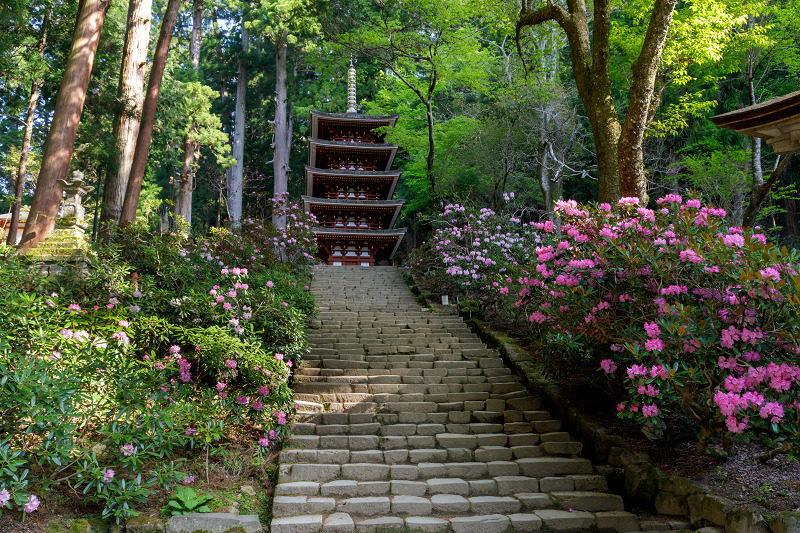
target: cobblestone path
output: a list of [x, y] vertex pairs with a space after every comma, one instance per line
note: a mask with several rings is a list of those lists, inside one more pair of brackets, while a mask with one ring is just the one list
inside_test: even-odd
[[295, 376], [295, 398], [298, 408], [292, 435], [280, 455], [279, 481], [274, 496], [272, 533], [412, 531], [467, 533], [494, 533], [540, 531], [639, 531], [638, 517], [624, 511], [621, 497], [606, 492], [605, 478], [594, 474], [590, 461], [579, 457], [581, 444], [572, 440], [521, 384], [494, 350], [486, 348], [458, 317], [429, 312], [418, 305], [398, 270], [391, 267], [316, 267], [312, 288], [319, 308], [319, 319], [311, 324], [311, 349]]

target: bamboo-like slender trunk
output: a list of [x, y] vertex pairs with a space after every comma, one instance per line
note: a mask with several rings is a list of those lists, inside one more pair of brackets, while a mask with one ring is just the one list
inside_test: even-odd
[[[274, 196], [277, 198], [287, 192], [288, 188], [289, 155], [288, 138], [289, 140], [287, 113], [288, 98], [287, 93], [288, 78], [287, 73], [287, 55], [288, 47], [285, 30], [276, 43], [276, 80], [275, 84], [276, 104], [274, 124], [273, 156], [274, 190]], [[273, 215], [273, 223], [277, 228], [284, 229], [286, 225], [285, 217]]]
[[234, 123], [233, 147], [232, 154], [235, 160], [228, 177], [228, 192], [227, 196], [229, 217], [234, 224], [238, 224], [242, 216], [243, 202], [243, 173], [244, 139], [248, 70], [247, 55], [249, 48], [249, 35], [244, 23], [244, 14], [243, 12], [241, 33], [242, 45], [242, 55], [239, 62]]

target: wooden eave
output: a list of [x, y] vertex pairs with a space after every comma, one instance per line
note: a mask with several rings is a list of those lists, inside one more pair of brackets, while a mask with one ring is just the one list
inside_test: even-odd
[[357, 200], [317, 198], [304, 195], [301, 196], [304, 206], [304, 210], [310, 213], [313, 206], [335, 209], [340, 208], [354, 208], [358, 210], [369, 211], [379, 210], [380, 211], [392, 211], [392, 216], [388, 224], [388, 228], [392, 228], [396, 222], [402, 207], [405, 203], [405, 199], [391, 200]]
[[367, 115], [356, 113], [325, 113], [313, 110], [310, 111], [311, 123], [311, 137], [318, 138], [320, 131], [320, 123], [323, 122], [340, 125], [357, 125], [362, 126], [366, 125], [372, 128], [383, 127], [387, 127], [391, 128], [395, 125], [399, 115], [378, 116], [374, 115]]
[[379, 230], [351, 230], [336, 228], [329, 228], [319, 227], [313, 228], [314, 236], [331, 239], [341, 239], [352, 238], [363, 242], [366, 241], [390, 243], [394, 240], [395, 244], [387, 259], [391, 259], [395, 254], [406, 233], [406, 228]]
[[355, 171], [335, 169], [322, 169], [305, 165], [305, 172], [307, 186], [306, 191], [307, 195], [314, 197], [318, 192], [314, 190], [314, 176], [329, 177], [333, 182], [337, 179], [354, 182], [361, 181], [368, 181], [390, 183], [387, 200], [392, 198], [402, 170], [372, 171]]
[[389, 171], [398, 150], [398, 145], [373, 143], [350, 143], [346, 142], [330, 141], [314, 138], [309, 138], [309, 161], [308, 166], [313, 167], [317, 167], [317, 155], [318, 149], [322, 148], [334, 151], [343, 151], [355, 153], [364, 153], [375, 152], [387, 155], [387, 162], [384, 171]]
[[760, 103], [713, 117], [709, 119], [717, 126], [735, 131], [742, 134], [763, 139], [770, 145], [776, 154], [785, 154], [800, 150], [800, 90], [795, 92]]

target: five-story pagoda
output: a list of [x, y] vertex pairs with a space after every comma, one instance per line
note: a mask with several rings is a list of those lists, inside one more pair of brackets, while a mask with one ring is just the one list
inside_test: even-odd
[[351, 63], [348, 73], [348, 111], [343, 114], [333, 114], [311, 111], [311, 126], [309, 163], [305, 168], [307, 194], [302, 197], [305, 210], [315, 215], [320, 226], [314, 230], [321, 258], [329, 265], [349, 265], [372, 266], [380, 262], [388, 262], [397, 250], [407, 229], [392, 229], [398, 217], [404, 201], [392, 199], [401, 171], [390, 170], [397, 151], [397, 146], [385, 143], [386, 131], [395, 125], [398, 116], [378, 116], [364, 115], [356, 113], [355, 69]]

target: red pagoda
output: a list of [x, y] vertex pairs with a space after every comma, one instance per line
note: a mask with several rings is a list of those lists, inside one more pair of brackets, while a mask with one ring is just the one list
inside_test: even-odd
[[311, 111], [311, 125], [309, 163], [305, 168], [307, 194], [302, 197], [305, 210], [315, 215], [320, 226], [314, 230], [321, 258], [329, 265], [343, 266], [348, 265], [373, 266], [380, 263], [388, 263], [396, 252], [406, 232], [405, 228], [392, 230], [405, 200], [392, 200], [401, 171], [391, 169], [398, 146], [385, 143], [386, 132], [396, 123], [398, 116], [380, 116], [364, 115], [356, 113], [355, 70], [352, 63], [348, 72], [348, 110], [343, 115]]

